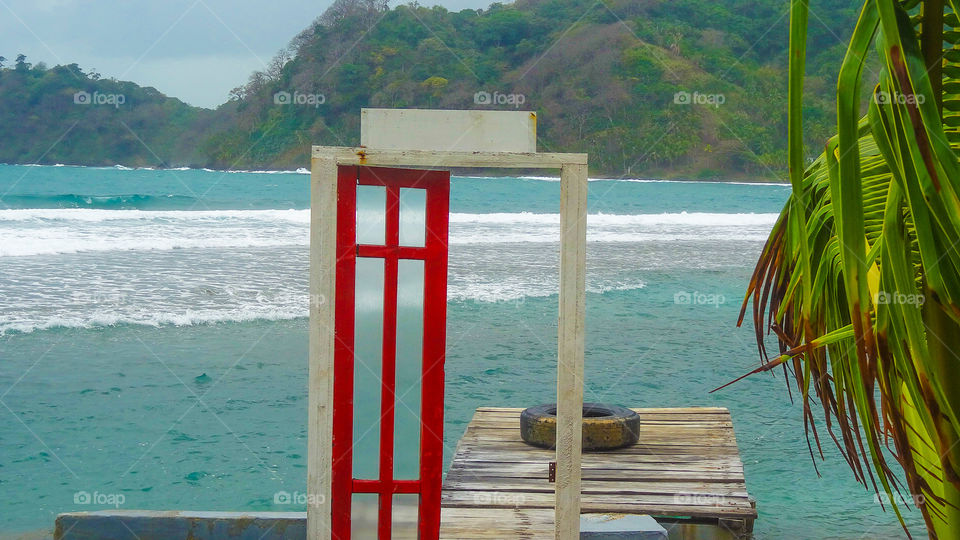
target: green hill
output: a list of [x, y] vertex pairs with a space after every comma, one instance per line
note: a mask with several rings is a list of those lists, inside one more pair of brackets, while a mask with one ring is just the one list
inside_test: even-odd
[[[47, 69], [44, 65], [31, 66], [22, 56], [13, 66], [0, 70], [0, 163], [62, 163], [91, 165], [166, 166], [201, 165], [209, 161], [198, 149], [201, 142], [208, 138], [222, 120], [232, 125], [232, 119], [220, 117], [213, 111], [192, 107], [176, 99], [167, 97], [155, 89], [141, 87], [133, 83], [101, 79], [95, 74], [86, 74], [75, 64]], [[227, 129], [227, 125], [220, 124], [218, 129]]]
[[[215, 111], [200, 110], [133, 84], [89, 79], [71, 65], [42, 72], [14, 67], [0, 71], [0, 93], [6, 97], [11, 83], [31, 105], [0, 105], [0, 161], [35, 161], [37, 151], [78, 117], [82, 136], [71, 133], [42, 162], [118, 162], [126, 164], [187, 164], [223, 168], [289, 168], [306, 166], [310, 144], [347, 145], [358, 142], [360, 107], [488, 109], [517, 108], [539, 111], [538, 141], [541, 150], [590, 152], [592, 174], [612, 176], [725, 177], [783, 178], [785, 161], [785, 119], [788, 4], [778, 0], [728, 0], [721, 3], [698, 0], [522, 0], [481, 10], [450, 11], [411, 4], [388, 10], [383, 0], [339, 0], [279, 53], [268, 70], [252, 74], [247, 84], [232, 91], [229, 101]], [[833, 132], [835, 71], [858, 12], [855, 2], [822, 2], [812, 7], [809, 50], [819, 52], [808, 59], [807, 130], [811, 156], [822, 150], [823, 140]], [[38, 104], [85, 88], [129, 92], [129, 101], [120, 107], [62, 107], [55, 113], [36, 108]], [[69, 69], [89, 87], [61, 75]], [[109, 120], [138, 123], [132, 131]], [[145, 145], [130, 139], [131, 131], [142, 135]]]
[[[487, 10], [451, 12], [439, 7], [401, 6], [391, 10], [376, 0], [339, 0], [278, 56], [273, 73], [258, 73], [232, 95], [239, 127], [217, 135], [207, 148], [216, 165], [287, 167], [306, 163], [308, 143], [343, 144], [358, 140], [358, 108], [367, 107], [503, 108], [523, 99], [522, 108], [540, 111], [539, 137], [542, 150], [590, 152], [592, 173], [609, 175], [728, 176], [780, 177], [785, 167], [786, 60], [788, 4], [770, 0], [729, 0], [722, 3], [697, 0], [605, 0], [521, 0], [509, 5], [493, 4]], [[822, 51], [810, 60], [808, 119], [812, 155], [832, 131], [834, 71], [843, 53], [843, 40], [855, 24], [856, 6], [850, 1], [815, 6], [820, 19], [811, 25], [810, 50]], [[317, 107], [274, 104], [275, 93], [324, 94], [325, 102]], [[497, 93], [505, 103], [475, 103], [476, 92]], [[678, 92], [700, 103], [674, 103]]]

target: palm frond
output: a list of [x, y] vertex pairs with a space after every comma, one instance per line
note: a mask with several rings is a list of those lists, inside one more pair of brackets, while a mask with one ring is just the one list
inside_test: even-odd
[[[738, 324], [742, 323], [751, 304], [759, 353], [764, 364], [755, 373], [780, 366], [793, 377], [800, 395], [811, 454], [821, 445], [814, 414], [816, 400], [828, 432], [860, 482], [886, 494], [902, 524], [899, 500], [920, 506], [931, 538], [951, 538], [960, 530], [960, 236], [960, 45], [960, 26], [955, 5], [936, 1], [866, 0], [841, 67], [837, 90], [837, 135], [827, 142], [824, 153], [803, 171], [802, 96], [808, 8], [806, 0], [792, 0], [790, 33], [789, 152], [792, 193], [765, 245], [747, 289]], [[861, 115], [860, 88], [867, 76], [876, 84], [866, 115]], [[879, 74], [869, 73], [867, 60], [873, 44], [883, 67]], [[764, 341], [771, 332], [778, 338], [779, 354], [770, 357]], [[896, 465], [904, 471], [906, 486], [899, 483]], [[941, 42], [947, 45], [943, 51], [928, 48]]]

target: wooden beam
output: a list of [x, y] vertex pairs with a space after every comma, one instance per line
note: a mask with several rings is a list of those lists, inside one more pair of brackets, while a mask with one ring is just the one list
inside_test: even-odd
[[362, 108], [360, 145], [370, 148], [405, 150], [479, 152], [536, 152], [536, 136], [537, 118], [535, 112], [516, 110], [451, 110]]
[[331, 511], [332, 424], [334, 346], [334, 320], [336, 242], [337, 163], [328, 157], [314, 157], [312, 161], [311, 186], [310, 272], [308, 408], [308, 477], [307, 540], [328, 540], [331, 536]]
[[537, 153], [491, 152], [430, 151], [418, 150], [384, 150], [361, 147], [335, 147], [313, 146], [312, 155], [314, 159], [332, 159], [338, 165], [445, 168], [456, 167], [469, 168], [478, 167], [501, 168], [561, 168], [567, 164], [587, 165], [587, 154], [577, 153]]
[[565, 164], [561, 170], [561, 197], [560, 220], [561, 229], [557, 401], [557, 420], [556, 453], [557, 471], [555, 491], [555, 536], [557, 540], [579, 540], [581, 480], [581, 448], [584, 359], [587, 186], [587, 166], [583, 164]]

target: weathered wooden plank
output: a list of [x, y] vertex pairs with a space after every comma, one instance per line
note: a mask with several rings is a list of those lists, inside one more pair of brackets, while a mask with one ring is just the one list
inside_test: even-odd
[[531, 111], [400, 109], [361, 108], [361, 145], [368, 148], [400, 150], [490, 152], [536, 152], [536, 113]]
[[[647, 425], [640, 428], [639, 434], [641, 442], [652, 442], [664, 440], [677, 441], [693, 441], [714, 440], [726, 443], [735, 441], [735, 437], [731, 431], [711, 428], [675, 428], [671, 427], [659, 428]], [[474, 441], [479, 440], [513, 442], [522, 442], [518, 426], [518, 429], [470, 429], [465, 432], [462, 441]]]
[[[591, 480], [583, 479], [581, 493], [586, 494], [636, 495], [664, 495], [682, 497], [688, 496], [749, 497], [742, 482], [706, 482], [691, 480], [686, 482], [670, 481], [640, 481], [631, 479], [614, 480]], [[540, 493], [547, 493], [553, 490], [553, 486], [546, 479], [520, 478], [507, 479], [503, 477], [494, 483], [478, 478], [456, 478], [445, 481], [445, 489], [450, 490], [475, 491], [483, 491], [494, 485], [500, 490], [505, 491]]]
[[[690, 455], [695, 456], [702, 455], [714, 458], [729, 456], [735, 460], [735, 456], [731, 455], [728, 447], [681, 445], [663, 445], [639, 444], [628, 452], [620, 454], [626, 457], [640, 455], [656, 455], [660, 456], [673, 455]], [[501, 459], [512, 461], [544, 460], [553, 461], [539, 450], [536, 454], [527, 454], [527, 447], [519, 445], [509, 447], [505, 447], [501, 452], [491, 452], [485, 448], [468, 447], [461, 450], [462, 455], [474, 459], [491, 459], [495, 461]], [[607, 456], [612, 455], [606, 452]]]
[[[590, 458], [581, 463], [584, 470], [594, 468], [612, 468], [625, 467], [630, 468], [634, 465], [641, 468], [661, 467], [683, 467], [712, 469], [716, 467], [733, 467], [742, 470], [742, 462], [735, 456], [726, 455], [712, 456], [699, 456], [695, 454], [675, 455], [640, 454], [631, 457], [627, 460], [606, 454], [585, 454]], [[542, 465], [548, 462], [540, 459], [547, 456], [540, 454], [533, 456], [518, 454], [519, 459], [505, 459], [493, 461], [486, 459], [477, 459], [461, 454], [460, 458], [451, 464], [452, 469], [464, 464], [473, 467], [486, 463], [492, 466], [500, 466], [506, 468], [524, 465]], [[484, 453], [494, 455], [488, 452], [478, 451], [477, 455], [483, 457]]]
[[[732, 419], [729, 415], [712, 413], [704, 414], [690, 414], [648, 413], [642, 412], [638, 414], [642, 422], [696, 422], [719, 423], [730, 424]], [[502, 412], [492, 412], [490, 413], [477, 413], [472, 420], [477, 422], [494, 421], [519, 420], [520, 412], [515, 412], [504, 413]]]
[[[732, 421], [728, 416], [718, 415], [688, 416], [676, 415], [639, 415], [641, 425], [648, 426], [668, 426], [683, 427], [703, 424], [703, 427], [722, 427], [728, 429], [732, 427]], [[510, 428], [519, 424], [519, 415], [512, 414], [501, 416], [486, 415], [475, 419], [471, 424], [478, 427], [495, 428]]]
[[[642, 422], [705, 422], [731, 424], [731, 418], [728, 414], [710, 413], [703, 414], [689, 413], [640, 412], [638, 415]], [[519, 419], [519, 411], [514, 412], [500, 412], [478, 413], [474, 419], [478, 422], [489, 421], [499, 421], [515, 419]]]
[[[736, 437], [729, 426], [718, 425], [714, 426], [688, 426], [641, 424], [639, 434], [642, 441], [644, 437], [653, 439], [666, 437], [687, 439], [700, 437], [701, 438], [717, 437], [731, 439]], [[464, 430], [463, 437], [477, 436], [501, 438], [507, 440], [521, 440], [518, 421], [516, 426], [510, 425], [502, 427], [480, 423]]]
[[[732, 437], [734, 434], [729, 424], [691, 424], [687, 425], [677, 424], [664, 424], [640, 423], [640, 435], [653, 436], [703, 436], [720, 435]], [[506, 423], [502, 422], [494, 423], [487, 421], [482, 421], [464, 430], [464, 435], [472, 434], [520, 439], [519, 428], [519, 421]]]
[[[748, 518], [755, 519], [756, 513], [746, 498], [732, 497], [707, 497], [686, 499], [682, 497], [655, 495], [647, 495], [640, 499], [632, 499], [607, 495], [594, 495], [586, 494], [581, 498], [580, 505], [584, 512], [631, 513], [661, 516], [681, 516], [701, 518]], [[506, 508], [553, 508], [554, 497], [552, 493], [493, 491], [458, 491], [444, 491], [442, 503], [446, 507], [479, 508], [495, 507]]]
[[[673, 445], [684, 443], [695, 443], [699, 445], [728, 444], [735, 440], [735, 436], [728, 431], [725, 433], [718, 430], [671, 430], [667, 429], [657, 430], [641, 428], [639, 435], [640, 439], [639, 443], [653, 444], [666, 441]], [[505, 444], [514, 443], [523, 443], [518, 430], [472, 430], [465, 432], [461, 440], [468, 444], [480, 441], [488, 441], [501, 442]]]
[[577, 153], [538, 153], [499, 152], [436, 151], [414, 150], [381, 150], [362, 147], [334, 147], [312, 146], [312, 154], [313, 158], [330, 159], [341, 165], [399, 167], [417, 167], [440, 168], [459, 167], [522, 168], [561, 168], [566, 164], [587, 164], [587, 154]]
[[[589, 464], [581, 469], [583, 478], [597, 479], [614, 477], [629, 478], [644, 476], [650, 477], [659, 475], [669, 479], [676, 475], [694, 478], [699, 474], [706, 478], [711, 477], [734, 477], [743, 475], [742, 464], [727, 462], [714, 462], [709, 464], [652, 462], [642, 463], [624, 463], [608, 462], [599, 464]], [[452, 478], [456, 475], [470, 475], [476, 477], [514, 477], [547, 478], [548, 462], [513, 462], [502, 464], [496, 462], [470, 461], [455, 464], [449, 469], [447, 476]]]
[[[689, 457], [687, 461], [663, 459], [657, 456], [639, 456], [649, 458], [643, 461], [635, 460], [624, 462], [615, 460], [589, 461], [583, 463], [582, 468], [585, 474], [607, 471], [662, 471], [666, 472], [685, 471], [701, 472], [720, 471], [734, 471], [742, 473], [743, 469], [742, 463], [730, 459], [710, 460], [695, 460]], [[548, 462], [538, 461], [496, 462], [471, 460], [463, 459], [451, 465], [450, 472], [461, 470], [472, 470], [482, 473], [486, 471], [494, 472], [501, 471], [505, 474], [518, 474], [524, 471], [537, 471], [544, 470]]]
[[[661, 427], [668, 428], [672, 427], [677, 428], [700, 426], [706, 428], [718, 428], [729, 429], [733, 426], [729, 418], [715, 415], [711, 417], [700, 417], [688, 418], [684, 417], [648, 419], [641, 417], [640, 426]], [[519, 417], [514, 415], [498, 418], [486, 417], [477, 419], [470, 424], [475, 428], [496, 429], [510, 429], [519, 426]]]
[[561, 168], [560, 245], [557, 395], [555, 517], [556, 540], [578, 540], [580, 536], [581, 441], [584, 365], [585, 319], [586, 234], [588, 179], [586, 164], [567, 164]]
[[[336, 232], [337, 169], [335, 161], [318, 157], [312, 159], [311, 188], [310, 271], [308, 401], [308, 420], [307, 489], [310, 496], [320, 500], [331, 500], [333, 370], [334, 356], [334, 307], [335, 281], [334, 277]], [[331, 532], [331, 515], [328, 505], [307, 505], [307, 539], [312, 540], [329, 539]]]
[[[668, 468], [655, 464], [644, 467], [589, 469], [582, 469], [582, 480], [618, 480], [627, 477], [635, 481], [668, 481], [672, 480], [683, 481], [722, 482], [729, 481], [744, 482], [743, 468], [716, 468], [712, 470], [706, 467], [696, 468]], [[494, 482], [500, 479], [526, 478], [547, 480], [548, 474], [547, 464], [538, 464], [534, 467], [524, 468], [473, 468], [462, 467], [452, 468], [447, 474], [447, 480], [458, 478], [486, 479], [487, 481]]]
[[[717, 423], [713, 424], [666, 424], [640, 423], [640, 435], [650, 437], [665, 436], [682, 437], [705, 436], [720, 436], [732, 438], [734, 434], [730, 424]], [[520, 440], [519, 421], [506, 423], [500, 422], [495, 424], [488, 421], [482, 421], [464, 430], [464, 435], [478, 435], [509, 438]]]
[[[658, 408], [641, 408], [627, 407], [630, 409], [642, 414], [652, 412], [656, 413], [679, 414], [720, 414], [729, 415], [729, 410], [724, 407], [680, 407]], [[520, 413], [525, 408], [521, 407], [497, 407], [481, 406], [476, 409], [475, 414], [479, 415], [487, 413], [512, 412]]]

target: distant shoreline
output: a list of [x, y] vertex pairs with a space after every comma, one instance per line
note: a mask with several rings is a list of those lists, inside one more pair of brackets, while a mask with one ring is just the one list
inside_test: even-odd
[[[154, 171], [198, 171], [237, 174], [310, 174], [309, 168], [303, 167], [295, 169], [213, 169], [206, 167], [180, 166], [176, 167], [152, 167], [128, 166], [119, 164], [109, 165], [93, 165], [57, 163], [51, 164], [25, 163], [0, 163], [0, 166], [41, 167], [68, 167], [113, 170], [133, 171], [137, 170]], [[628, 177], [624, 175], [619, 177], [603, 176], [591, 176], [588, 181], [617, 181], [647, 183], [671, 182], [686, 183], [716, 183], [762, 185], [777, 185], [790, 186], [789, 182], [760, 177], [734, 175], [724, 178], [658, 177], [653, 176], [637, 177]], [[520, 173], [515, 175], [497, 174], [484, 174], [491, 172], [502, 172], [502, 169], [470, 169], [452, 171], [451, 175], [455, 177], [480, 178], [517, 178], [531, 180], [558, 181], [560, 176], [549, 176]]]

